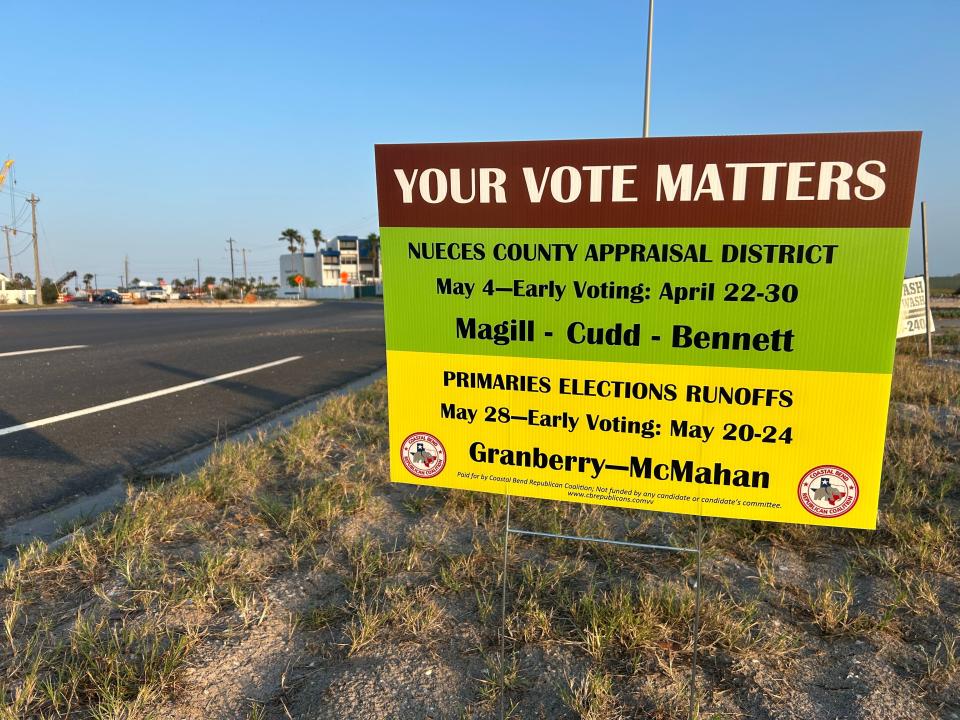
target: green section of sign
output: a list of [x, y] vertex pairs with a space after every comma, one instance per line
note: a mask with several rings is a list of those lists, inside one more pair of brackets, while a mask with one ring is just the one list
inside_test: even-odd
[[[679, 229], [532, 229], [382, 228], [388, 349], [394, 350], [712, 366], [889, 373], [892, 369], [902, 276], [908, 240], [908, 229], [703, 228]], [[483, 338], [487, 324], [501, 324], [518, 339], [503, 345]], [[496, 259], [496, 247], [542, 253], [537, 259]], [[577, 284], [585, 293], [641, 295], [643, 300], [577, 297]], [[724, 247], [737, 247], [738, 260], [722, 263]], [[745, 246], [751, 246], [758, 262], [739, 261]], [[604, 344], [573, 343], [597, 332]], [[786, 262], [792, 258], [821, 259], [820, 263]], [[439, 248], [456, 259], [435, 259]], [[654, 261], [652, 253], [675, 259]], [[732, 349], [737, 342], [749, 349]], [[823, 262], [832, 252], [832, 263]]]

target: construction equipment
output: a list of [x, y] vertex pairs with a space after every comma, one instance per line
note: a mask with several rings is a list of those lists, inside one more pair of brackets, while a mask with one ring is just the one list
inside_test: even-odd
[[[10, 188], [10, 210], [11, 208], [10, 232], [14, 237], [17, 235], [16, 222], [16, 211], [15, 206], [14, 187]], [[4, 185], [9, 173], [15, 162], [12, 158], [8, 158], [0, 168], [0, 189]], [[8, 252], [9, 255], [9, 247]]]
[[[13, 261], [10, 240], [10, 234], [16, 235], [16, 227], [3, 227], [6, 245], [6, 250], [9, 276], [12, 278], [13, 274]], [[13, 158], [8, 158], [0, 168], [0, 189], [4, 184], [8, 174], [14, 163]], [[15, 202], [12, 188], [10, 192], [11, 198], [11, 225], [16, 226], [15, 207]]]
[[65, 286], [69, 280], [77, 277], [77, 271], [69, 271], [56, 280], [54, 284], [57, 290], [57, 303], [63, 303], [67, 301], [68, 297], [72, 300], [72, 294], [69, 293], [69, 288]]
[[55, 283], [55, 284], [60, 291], [66, 283], [71, 279], [77, 276], [77, 271], [69, 271], [59, 278]]
[[77, 277], [77, 271], [69, 271], [62, 276], [54, 283], [57, 289], [59, 295], [63, 296], [66, 283], [71, 279]]

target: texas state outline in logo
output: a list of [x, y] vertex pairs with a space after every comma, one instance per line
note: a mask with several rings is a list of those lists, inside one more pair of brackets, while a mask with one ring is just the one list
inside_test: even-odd
[[800, 502], [807, 511], [816, 516], [826, 518], [834, 518], [844, 515], [854, 507], [859, 497], [859, 489], [855, 476], [837, 465], [820, 465], [809, 470], [800, 481], [798, 495]]
[[403, 441], [401, 449], [401, 457], [404, 467], [414, 476], [420, 478], [431, 478], [437, 476], [444, 469], [446, 462], [446, 451], [440, 440], [431, 434], [423, 432], [418, 432], [410, 435]]

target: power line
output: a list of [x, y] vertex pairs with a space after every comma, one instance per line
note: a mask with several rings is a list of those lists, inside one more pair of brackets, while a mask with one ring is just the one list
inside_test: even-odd
[[14, 195], [14, 196], [23, 198], [29, 201], [30, 193], [23, 192], [15, 189], [13, 187], [9, 187], [6, 189], [0, 190], [0, 193], [8, 193]]
[[33, 241], [30, 238], [20, 251], [13, 253], [11, 257], [17, 257], [27, 251], [32, 245]]
[[17, 231], [24, 221], [29, 210], [29, 202], [25, 201], [21, 206], [18, 214], [15, 208], [11, 214], [11, 221], [9, 226], [12, 231]]

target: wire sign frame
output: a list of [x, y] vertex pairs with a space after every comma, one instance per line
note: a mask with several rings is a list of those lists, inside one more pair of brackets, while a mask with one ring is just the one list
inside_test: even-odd
[[672, 552], [694, 554], [696, 558], [695, 607], [692, 634], [692, 652], [689, 684], [688, 717], [693, 720], [697, 709], [696, 698], [696, 681], [700, 624], [700, 613], [702, 598], [702, 515], [696, 515], [696, 545], [691, 547], [638, 543], [629, 541], [542, 532], [513, 527], [510, 525], [511, 497], [508, 493], [506, 496], [503, 549], [500, 644], [500, 686], [499, 719], [505, 720], [506, 714], [505, 672], [507, 662], [506, 645], [506, 634], [507, 601], [509, 588], [508, 578], [509, 544], [510, 535], [546, 538], [577, 542], [595, 543], [634, 548], [641, 551]]

